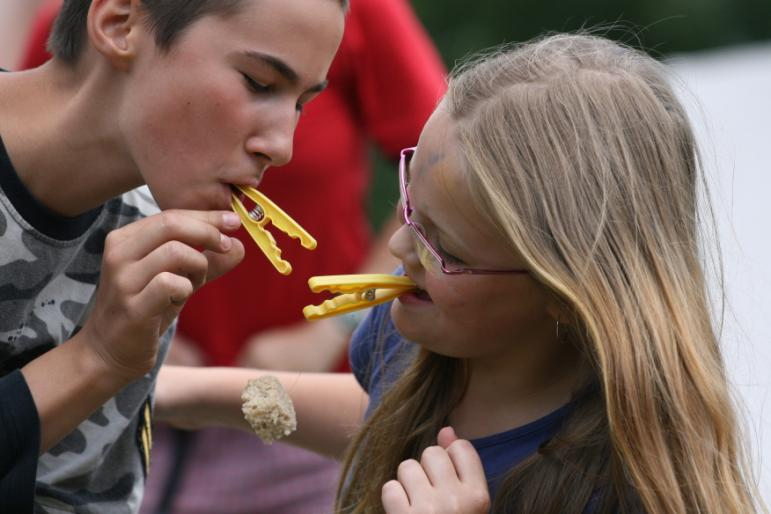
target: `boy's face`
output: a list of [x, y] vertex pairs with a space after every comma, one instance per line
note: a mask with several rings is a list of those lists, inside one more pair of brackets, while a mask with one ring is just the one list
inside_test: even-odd
[[281, 166], [291, 159], [293, 134], [300, 115], [301, 106], [311, 100], [323, 89], [328, 69], [342, 37], [344, 13], [337, 0], [244, 0], [243, 8], [233, 16], [207, 16], [195, 22], [180, 35], [169, 52], [164, 54], [156, 49], [151, 32], [141, 22], [133, 35], [139, 50], [131, 64], [124, 100], [118, 110], [119, 122], [126, 138], [130, 155], [161, 208], [229, 209], [230, 184], [256, 186], [267, 166]]

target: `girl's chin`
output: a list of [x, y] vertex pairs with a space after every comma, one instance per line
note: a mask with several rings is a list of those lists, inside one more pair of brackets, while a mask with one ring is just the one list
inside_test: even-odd
[[405, 295], [401, 295], [391, 306], [391, 320], [397, 330], [402, 336], [411, 341], [416, 343], [420, 343], [420, 327], [424, 325], [430, 314], [424, 308], [432, 305], [431, 302], [419, 301], [411, 304], [409, 299], [405, 302], [403, 299]]

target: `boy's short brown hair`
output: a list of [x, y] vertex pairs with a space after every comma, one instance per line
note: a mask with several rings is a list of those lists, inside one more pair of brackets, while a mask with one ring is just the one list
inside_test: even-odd
[[[214, 14], [227, 15], [236, 13], [245, 0], [141, 0], [149, 24], [153, 29], [157, 46], [164, 51], [170, 49], [179, 34], [201, 17]], [[81, 53], [86, 33], [86, 21], [91, 0], [64, 0], [60, 13], [57, 18], [48, 41], [48, 51], [62, 61], [74, 63]], [[339, 0], [345, 10], [348, 6], [348, 0]]]

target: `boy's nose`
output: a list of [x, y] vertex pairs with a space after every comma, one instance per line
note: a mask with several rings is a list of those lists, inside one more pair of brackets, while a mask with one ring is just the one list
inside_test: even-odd
[[263, 124], [263, 128], [246, 140], [246, 151], [252, 154], [266, 156], [271, 167], [281, 166], [288, 163], [291, 159], [293, 151], [293, 140], [295, 131], [297, 124], [297, 112], [293, 110], [291, 116], [274, 117], [269, 123]]

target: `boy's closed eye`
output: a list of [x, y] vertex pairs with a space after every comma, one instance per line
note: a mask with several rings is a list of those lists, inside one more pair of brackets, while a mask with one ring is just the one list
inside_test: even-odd
[[242, 72], [241, 74], [245, 80], [247, 87], [252, 93], [261, 94], [269, 93], [275, 90], [273, 86], [258, 81], [253, 78], [248, 74]]
[[314, 98], [327, 87], [328, 82], [325, 80], [305, 88], [302, 84], [301, 76], [286, 62], [275, 56], [254, 51], [244, 51], [234, 56], [235, 66], [242, 70], [249, 70], [240, 72], [244, 79], [250, 92], [257, 95], [276, 94], [286, 94], [296, 96], [295, 110], [301, 114], [305, 105]]
[[[273, 93], [277, 91], [277, 89], [275, 85], [263, 83], [253, 78], [248, 74], [242, 72], [241, 74], [245, 80], [248, 90], [252, 93], [258, 95], [264, 95]], [[312, 98], [304, 99], [297, 102], [295, 108], [298, 113], [302, 113], [304, 107]], [[313, 97], [316, 97], [314, 93]]]

